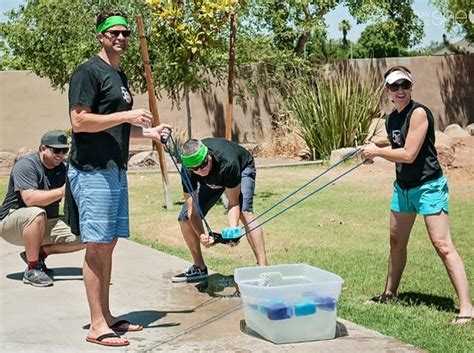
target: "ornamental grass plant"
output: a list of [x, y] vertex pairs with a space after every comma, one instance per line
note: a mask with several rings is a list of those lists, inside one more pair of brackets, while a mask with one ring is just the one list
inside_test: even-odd
[[379, 75], [373, 70], [369, 70], [363, 78], [358, 72], [348, 65], [339, 65], [330, 70], [321, 70], [314, 76], [305, 74], [299, 75], [293, 80], [286, 80], [283, 87], [284, 100], [282, 106], [282, 114], [286, 115], [288, 119], [295, 119], [298, 124], [299, 132], [306, 142], [309, 148], [313, 153], [313, 159], [328, 159], [332, 150], [360, 145], [368, 138], [369, 127], [373, 119], [380, 118], [384, 115], [379, 107], [383, 86], [379, 82]]

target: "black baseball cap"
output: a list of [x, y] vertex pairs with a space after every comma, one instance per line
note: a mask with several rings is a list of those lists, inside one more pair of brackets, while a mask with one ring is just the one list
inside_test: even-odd
[[47, 131], [42, 137], [41, 140], [41, 144], [49, 147], [56, 148], [69, 148], [69, 147], [66, 134], [64, 132], [57, 130]]

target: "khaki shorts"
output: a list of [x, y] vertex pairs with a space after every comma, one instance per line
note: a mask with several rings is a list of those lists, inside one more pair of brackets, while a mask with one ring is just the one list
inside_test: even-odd
[[[47, 216], [44, 209], [37, 207], [26, 207], [15, 210], [11, 210], [9, 214], [0, 223], [0, 236], [9, 243], [20, 246], [24, 246], [23, 235], [24, 229], [28, 227], [39, 215]], [[47, 219], [46, 230], [42, 245], [60, 244], [73, 245], [81, 243], [80, 238], [72, 233], [69, 226], [68, 226], [59, 218], [52, 219]]]

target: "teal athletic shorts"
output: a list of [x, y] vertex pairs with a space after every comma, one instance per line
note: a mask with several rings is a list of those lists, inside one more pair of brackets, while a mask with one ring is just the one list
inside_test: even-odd
[[449, 193], [447, 181], [444, 175], [437, 179], [431, 180], [425, 183], [420, 186], [408, 189], [401, 189], [396, 180], [393, 184], [394, 189], [391, 206], [391, 210], [397, 212], [412, 213], [416, 212], [417, 214], [426, 215], [438, 214], [442, 211], [448, 212], [448, 207]]

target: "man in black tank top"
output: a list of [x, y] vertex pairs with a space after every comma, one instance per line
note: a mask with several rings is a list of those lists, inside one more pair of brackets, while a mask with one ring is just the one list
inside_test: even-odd
[[474, 314], [470, 298], [469, 285], [463, 262], [453, 245], [449, 228], [448, 209], [448, 186], [439, 163], [435, 146], [434, 118], [431, 111], [425, 106], [412, 100], [411, 95], [413, 79], [409, 70], [401, 65], [388, 70], [384, 76], [388, 94], [395, 107], [386, 120], [386, 128], [392, 149], [381, 148], [371, 143], [362, 148], [362, 155], [371, 161], [374, 157], [381, 157], [396, 164], [396, 177], [391, 207], [390, 230], [390, 251], [387, 282], [383, 293], [370, 299], [367, 303], [382, 303], [396, 299], [396, 294], [406, 262], [408, 239], [417, 214], [422, 214], [433, 245], [444, 263], [459, 299], [460, 313], [453, 319], [452, 324], [465, 324], [471, 322]]

